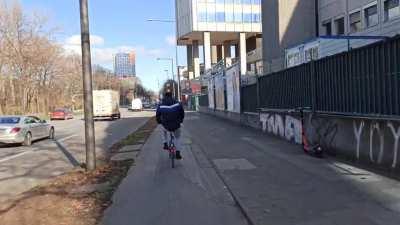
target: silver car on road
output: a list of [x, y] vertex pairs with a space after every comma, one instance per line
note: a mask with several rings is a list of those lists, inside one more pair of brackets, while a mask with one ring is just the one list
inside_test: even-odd
[[44, 120], [40, 120], [38, 117], [32, 116], [0, 116], [0, 143], [7, 144], [22, 144], [26, 146], [30, 146], [33, 141], [46, 138], [54, 139], [55, 133], [54, 127], [48, 123]]

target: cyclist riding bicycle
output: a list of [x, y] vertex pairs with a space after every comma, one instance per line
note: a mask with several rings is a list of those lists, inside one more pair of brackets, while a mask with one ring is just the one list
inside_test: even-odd
[[167, 151], [169, 147], [168, 144], [168, 137], [169, 131], [173, 133], [175, 138], [174, 141], [177, 149], [176, 154], [176, 159], [182, 159], [180, 152], [180, 140], [181, 132], [180, 128], [185, 116], [185, 113], [182, 104], [172, 97], [172, 93], [168, 91], [165, 92], [161, 103], [157, 109], [156, 116], [158, 124], [161, 124], [163, 128], [162, 133], [163, 144], [164, 144], [163, 148]]

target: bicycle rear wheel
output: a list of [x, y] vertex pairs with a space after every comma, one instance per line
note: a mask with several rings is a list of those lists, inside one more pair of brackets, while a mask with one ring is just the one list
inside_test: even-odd
[[170, 157], [171, 159], [171, 167], [174, 168], [175, 168], [175, 159], [176, 157], [174, 153], [171, 153]]

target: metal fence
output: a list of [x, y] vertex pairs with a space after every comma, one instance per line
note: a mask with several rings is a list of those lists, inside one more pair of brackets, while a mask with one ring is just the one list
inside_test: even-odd
[[[374, 116], [400, 116], [400, 37], [395, 38], [364, 47], [285, 70], [267, 75], [259, 78], [258, 83], [260, 96], [255, 108], [290, 109], [301, 107], [310, 107], [316, 111], [328, 113]], [[242, 89], [243, 109], [253, 111], [254, 107], [254, 100], [258, 94], [253, 85]]]
[[289, 109], [303, 106], [307, 106], [311, 107], [312, 102], [311, 83], [310, 75], [312, 72], [312, 67], [307, 64], [303, 66], [296, 67], [283, 71], [259, 78], [260, 102], [261, 108], [272, 108], [281, 109], [279, 108]]
[[202, 95], [198, 97], [199, 99], [199, 105], [203, 107], [207, 107], [209, 106], [209, 102], [208, 95]]
[[242, 100], [242, 111], [247, 112], [256, 112], [258, 107], [257, 100], [257, 84], [252, 84], [254, 85], [243, 86], [241, 89], [243, 102]]

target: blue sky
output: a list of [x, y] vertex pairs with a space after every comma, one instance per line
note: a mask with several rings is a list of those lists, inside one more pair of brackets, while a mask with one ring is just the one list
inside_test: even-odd
[[[166, 79], [166, 69], [171, 70], [170, 62], [157, 62], [156, 57], [175, 57], [174, 36], [174, 23], [167, 23], [147, 22], [146, 20], [151, 18], [174, 19], [174, 0], [116, 0], [112, 1], [108, 0], [89, 0], [90, 29], [93, 36], [92, 40], [92, 53], [93, 63], [99, 64], [111, 69], [112, 67], [112, 54], [117, 52], [131, 49], [135, 49], [137, 53], [137, 73], [145, 86], [154, 90], [158, 89], [157, 78], [161, 82]], [[75, 51], [79, 51], [79, 36], [80, 32], [79, 11], [79, 0], [20, 0], [25, 9], [29, 12], [38, 12], [48, 17], [50, 27], [56, 27], [60, 28], [56, 36], [57, 41], [65, 46], [68, 50]], [[181, 65], [186, 64], [185, 55], [183, 49], [180, 49], [179, 60]]]

